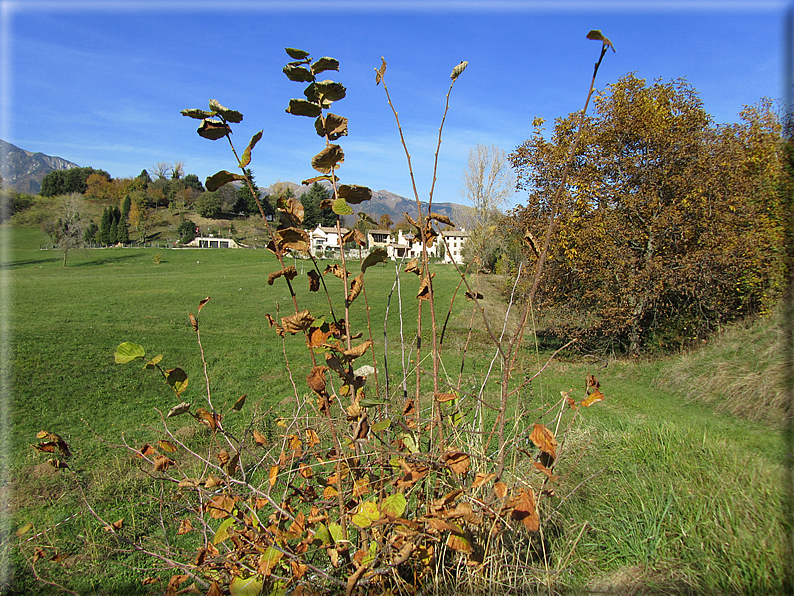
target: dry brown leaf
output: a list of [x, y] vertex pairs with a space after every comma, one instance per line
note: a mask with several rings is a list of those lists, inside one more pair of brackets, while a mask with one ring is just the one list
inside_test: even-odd
[[503, 482], [497, 482], [494, 486], [494, 491], [497, 497], [501, 499], [507, 495], [508, 490], [507, 485]]
[[422, 269], [419, 267], [417, 259], [413, 259], [407, 263], [404, 268], [404, 271], [408, 273], [414, 273], [418, 276], [421, 275]]
[[477, 473], [473, 482], [472, 483], [471, 488], [474, 489], [478, 488], [491, 480], [496, 477], [496, 473]]
[[255, 429], [253, 429], [252, 433], [254, 440], [258, 445], [263, 446], [267, 444], [267, 440], [266, 438], [262, 433]]
[[177, 462], [163, 455], [158, 455], [154, 457], [154, 462], [155, 470], [159, 472], [168, 470], [166, 469]]
[[447, 546], [452, 549], [469, 555], [473, 549], [470, 539], [460, 530], [457, 532], [451, 532], [447, 540]]
[[350, 291], [347, 298], [348, 303], [352, 303], [355, 299], [361, 292], [363, 288], [363, 273], [361, 273], [352, 280], [351, 284]]
[[432, 287], [432, 280], [436, 273], [432, 273], [429, 277], [425, 275], [422, 279], [419, 290], [416, 297], [421, 300], [429, 300]]
[[459, 476], [465, 475], [468, 471], [470, 467], [470, 456], [465, 453], [457, 451], [451, 451], [444, 454], [441, 458], [443, 462], [447, 464], [454, 473]]
[[307, 382], [310, 388], [318, 395], [323, 396], [327, 395], [326, 386], [326, 380], [324, 372], [328, 370], [328, 366], [314, 366], [307, 378]]
[[189, 518], [185, 518], [181, 520], [179, 529], [178, 530], [177, 535], [182, 535], [187, 533], [193, 530], [192, 524]]
[[290, 316], [281, 318], [281, 323], [284, 330], [289, 333], [294, 335], [294, 334], [308, 330], [315, 319], [309, 312], [307, 309], [303, 311]]
[[228, 495], [217, 495], [205, 504], [205, 509], [211, 517], [215, 519], [220, 519], [228, 516], [233, 511], [236, 499]]
[[312, 429], [306, 429], [305, 433], [306, 437], [306, 443], [308, 447], [312, 447], [320, 443], [319, 435]]
[[314, 270], [310, 270], [307, 274], [309, 278], [309, 292], [315, 292], [319, 291], [320, 285], [320, 277], [318, 273]]
[[545, 425], [539, 424], [535, 424], [529, 438], [541, 451], [548, 454], [552, 459], [556, 458], [556, 452], [557, 442], [553, 434]]
[[350, 274], [343, 269], [340, 264], [335, 264], [331, 265], [328, 265], [322, 274], [325, 275], [331, 272], [335, 276], [340, 279], [344, 279], [344, 276], [349, 276]]
[[372, 340], [367, 340], [361, 344], [343, 352], [346, 359], [351, 360], [355, 359], [363, 355], [369, 347], [373, 344]]
[[282, 276], [291, 281], [293, 279], [297, 276], [297, 271], [295, 265], [290, 265], [281, 270], [275, 272], [271, 272], [268, 277], [268, 284], [273, 286], [274, 280]]
[[533, 467], [541, 472], [546, 475], [549, 480], [553, 482], [558, 480], [558, 476], [553, 474], [551, 470], [550, 470], [540, 462], [534, 462]]
[[205, 488], [209, 489], [218, 486], [222, 485], [223, 482], [222, 479], [213, 475], [209, 475], [205, 483]]
[[579, 404], [584, 407], [588, 407], [595, 403], [599, 402], [605, 399], [605, 397], [597, 388], [585, 399]]
[[508, 507], [512, 507], [511, 518], [521, 522], [528, 531], [537, 531], [539, 528], [539, 518], [535, 502], [534, 491], [530, 488], [524, 488], [514, 497], [508, 502]]
[[150, 444], [146, 444], [137, 452], [136, 456], [141, 458], [144, 457], [150, 457], [158, 454], [155, 448], [149, 445]]
[[435, 393], [434, 396], [438, 403], [443, 403], [457, 399], [457, 395], [453, 393]]

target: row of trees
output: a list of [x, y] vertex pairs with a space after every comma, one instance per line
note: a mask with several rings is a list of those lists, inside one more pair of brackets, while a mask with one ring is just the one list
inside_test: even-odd
[[96, 176], [96, 180], [110, 181], [110, 175], [103, 170], [99, 170], [89, 167], [80, 167], [63, 170], [56, 170], [49, 173], [43, 178], [40, 193], [41, 196], [47, 197], [76, 194], [85, 194], [88, 188], [88, 179], [92, 176]]
[[542, 250], [549, 223], [554, 224], [538, 305], [577, 315], [558, 325], [561, 332], [596, 336], [620, 343], [633, 355], [651, 343], [667, 349], [703, 337], [734, 318], [770, 310], [779, 298], [785, 276], [783, 233], [785, 217], [784, 140], [781, 118], [767, 99], [742, 111], [740, 123], [717, 125], [706, 112], [696, 91], [683, 80], [650, 83], [629, 73], [596, 97], [593, 115], [584, 119], [581, 142], [560, 197], [554, 199], [581, 114], [577, 112], [556, 120], [548, 138], [541, 119], [534, 121], [534, 134], [508, 157], [518, 177], [518, 187], [528, 193], [526, 206], [519, 206], [507, 221], [513, 233], [525, 239], [525, 254], [533, 261]]

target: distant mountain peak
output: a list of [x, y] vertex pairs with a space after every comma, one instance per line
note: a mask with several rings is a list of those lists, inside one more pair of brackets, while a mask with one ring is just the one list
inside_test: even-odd
[[0, 175], [2, 175], [4, 187], [12, 189], [22, 193], [37, 194], [41, 188], [41, 183], [46, 174], [56, 170], [65, 170], [81, 166], [60, 157], [51, 156], [38, 152], [34, 153], [20, 148], [12, 144], [0, 139]]

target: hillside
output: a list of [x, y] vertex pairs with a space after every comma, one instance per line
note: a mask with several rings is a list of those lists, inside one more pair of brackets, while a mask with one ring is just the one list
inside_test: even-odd
[[[417, 217], [416, 201], [385, 190], [373, 191], [373, 195], [370, 201], [354, 206], [356, 213], [362, 211], [377, 221], [385, 214], [389, 215], [393, 222], [396, 223], [404, 219], [404, 213], [408, 213], [413, 218]], [[454, 222], [456, 217], [466, 208], [462, 204], [448, 203], [433, 203], [433, 212], [452, 218]], [[301, 185], [291, 182], [278, 182], [264, 190], [269, 194], [274, 192], [277, 185], [287, 186], [292, 189], [297, 198], [310, 189], [309, 185]], [[332, 187], [329, 181], [323, 181], [319, 183], [328, 188]], [[426, 210], [427, 202], [422, 202], [422, 209]]]
[[36, 194], [40, 191], [43, 178], [51, 171], [71, 169], [80, 166], [63, 158], [46, 155], [39, 152], [35, 153], [27, 151], [0, 139], [0, 153], [3, 157], [0, 161], [0, 173], [6, 187], [22, 193]]

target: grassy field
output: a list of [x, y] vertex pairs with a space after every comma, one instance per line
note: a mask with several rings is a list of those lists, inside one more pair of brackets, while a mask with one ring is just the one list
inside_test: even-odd
[[[136, 364], [115, 365], [112, 352], [124, 340], [143, 345], [149, 357], [163, 353], [165, 366], [182, 366], [191, 380], [184, 399], [199, 402], [205, 390], [197, 344], [187, 316], [205, 296], [212, 298], [201, 314], [202, 339], [210, 372], [214, 403], [230, 406], [242, 393], [270, 408], [295, 395], [285, 365], [285, 352], [301, 394], [305, 392], [306, 350], [300, 335], [280, 340], [264, 317], [291, 314], [293, 305], [282, 279], [268, 286], [267, 274], [279, 267], [268, 251], [108, 249], [72, 253], [65, 269], [59, 252], [38, 250], [47, 238], [35, 228], [15, 228], [6, 270], [12, 283], [11, 311], [13, 389], [11, 399], [12, 524], [15, 529], [32, 521], [37, 538], [70, 555], [63, 563], [39, 562], [41, 575], [57, 566], [62, 583], [81, 594], [162, 594], [162, 586], [141, 585], [152, 564], [136, 555], [105, 555], [109, 539], [86, 512], [79, 494], [30, 447], [40, 429], [60, 433], [74, 450], [73, 466], [84, 471], [88, 496], [151, 532], [136, 504], [155, 498], [155, 488], [126, 456], [102, 442], [140, 444], [152, 438], [158, 419], [154, 408], [166, 410], [178, 402], [156, 374]], [[610, 361], [606, 367], [575, 354], [562, 354], [515, 404], [528, 411], [556, 401], [561, 390], [582, 391], [586, 374], [598, 375], [607, 400], [580, 412], [565, 441], [556, 500], [547, 500], [547, 536], [556, 572], [539, 569], [536, 577], [527, 577], [527, 589], [603, 593], [779, 593], [785, 570], [781, 518], [782, 439], [779, 428], [763, 416], [753, 421], [715, 410], [706, 366], [689, 376], [681, 373], [680, 359], [634, 362]], [[367, 270], [368, 300], [380, 370], [386, 313], [392, 393], [399, 382], [400, 334], [397, 297], [388, 298], [396, 275], [392, 264]], [[445, 378], [457, 381], [472, 310], [460, 299], [453, 306], [445, 342]], [[58, 593], [57, 588], [37, 583], [22, 557], [31, 535], [13, 541], [10, 558], [17, 593]], [[462, 375], [473, 386], [488, 367], [492, 354], [478, 319]], [[452, 267], [437, 267], [438, 318], [443, 322], [457, 279]], [[326, 298], [299, 287], [300, 308], [329, 316]], [[532, 374], [549, 354], [535, 349], [529, 333], [520, 367]], [[403, 310], [414, 313], [417, 277], [401, 273]], [[405, 316], [403, 335], [411, 346], [417, 323]], [[357, 328], [365, 328], [362, 295], [353, 321]], [[772, 360], [763, 334], [755, 334], [756, 347]], [[500, 303], [488, 292], [490, 314], [499, 315]], [[337, 293], [342, 282], [328, 275], [325, 282]], [[299, 273], [310, 263], [296, 261]], [[697, 389], [705, 399], [692, 399]]]

